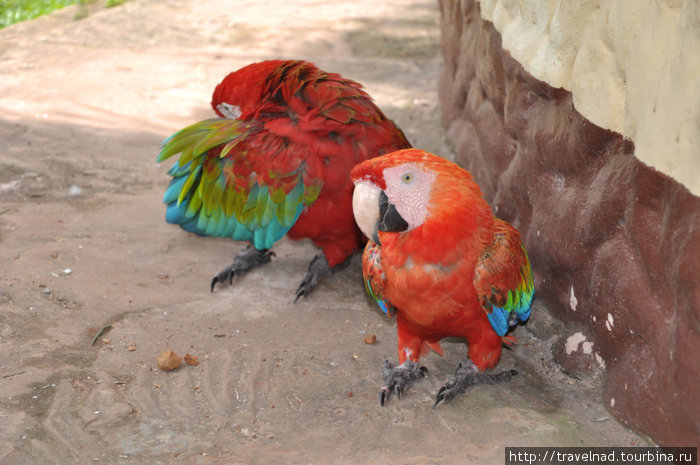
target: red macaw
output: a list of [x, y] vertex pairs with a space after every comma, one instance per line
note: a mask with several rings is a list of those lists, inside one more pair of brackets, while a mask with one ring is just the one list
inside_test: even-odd
[[295, 300], [310, 293], [321, 278], [341, 266], [362, 246], [364, 238], [354, 222], [351, 202], [353, 185], [348, 174], [354, 165], [364, 160], [410, 146], [402, 131], [382, 113], [359, 84], [335, 74], [324, 72], [309, 62], [276, 60], [251, 64], [226, 76], [214, 91], [211, 105], [220, 117], [198, 122], [175, 133], [165, 141], [157, 158], [158, 163], [179, 153], [179, 158], [169, 172], [173, 178], [164, 196], [167, 205], [166, 220], [198, 235], [225, 237], [253, 244], [237, 255], [232, 263], [212, 279], [210, 288], [242, 274], [253, 267], [270, 261], [272, 245], [285, 235], [293, 239], [309, 238], [322, 252], [312, 260], [307, 274], [296, 292]]
[[385, 383], [379, 394], [382, 406], [392, 390], [398, 397], [411, 381], [422, 376], [426, 370], [418, 364], [421, 356], [429, 347], [441, 354], [440, 340], [446, 337], [462, 337], [467, 341], [469, 362], [457, 368], [454, 379], [439, 390], [434, 406], [453, 397], [473, 384], [494, 382], [507, 379], [516, 374], [515, 369], [491, 376], [482, 373], [499, 362], [503, 342], [510, 342], [505, 335], [510, 327], [529, 318], [535, 292], [530, 263], [518, 232], [509, 224], [495, 217], [469, 172], [442, 158], [417, 149], [406, 149], [363, 162], [354, 168], [351, 175], [355, 185], [353, 208], [356, 221], [369, 239], [363, 255], [363, 272], [367, 291], [385, 313], [397, 316], [399, 365], [395, 367], [385, 359], [383, 370]]

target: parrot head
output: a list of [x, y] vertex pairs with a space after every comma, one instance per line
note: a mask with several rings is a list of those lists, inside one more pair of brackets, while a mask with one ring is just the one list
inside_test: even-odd
[[277, 77], [281, 77], [283, 66], [289, 62], [278, 60], [270, 60], [248, 65], [227, 75], [216, 87], [213, 94], [211, 104], [216, 113], [223, 118], [236, 119], [245, 119], [252, 117], [270, 89], [270, 83]]
[[[409, 232], [425, 224], [438, 214], [443, 215], [458, 211], [460, 205], [474, 196], [481, 198], [481, 192], [469, 173], [457, 165], [433, 154], [417, 149], [405, 149], [368, 160], [354, 167], [351, 174], [355, 187], [353, 198], [353, 210], [356, 222], [364, 234], [380, 246], [379, 232], [390, 233]], [[466, 197], [460, 194], [460, 190], [467, 193]]]

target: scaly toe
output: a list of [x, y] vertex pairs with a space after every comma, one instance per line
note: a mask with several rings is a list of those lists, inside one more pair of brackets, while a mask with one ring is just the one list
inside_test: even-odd
[[517, 375], [517, 370], [509, 370], [493, 375], [488, 375], [481, 372], [470, 362], [466, 367], [460, 363], [455, 372], [454, 379], [445, 383], [438, 391], [433, 407], [434, 408], [442, 402], [448, 402], [458, 395], [466, 391], [470, 386], [478, 384], [493, 384], [506, 381]]
[[421, 366], [416, 362], [409, 360], [400, 365], [395, 367], [385, 358], [383, 363], [382, 374], [385, 383], [380, 390], [380, 405], [383, 406], [390, 396], [391, 391], [399, 398], [405, 393], [411, 383], [417, 379], [424, 377], [428, 372], [427, 368]]

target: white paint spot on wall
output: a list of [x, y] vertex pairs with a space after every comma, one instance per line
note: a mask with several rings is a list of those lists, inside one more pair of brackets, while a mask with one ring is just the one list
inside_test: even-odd
[[567, 355], [569, 355], [573, 352], [577, 351], [580, 344], [586, 341], [586, 336], [580, 332], [576, 332], [568, 338], [565, 344], [565, 350]]
[[612, 329], [614, 326], [614, 319], [611, 313], [608, 313], [607, 315], [607, 319], [605, 323], [606, 327], [609, 330], [607, 331], [612, 331]]
[[570, 305], [573, 311], [576, 311], [577, 304], [578, 302], [576, 297], [574, 291], [573, 285], [571, 285], [570, 290]]
[[595, 358], [598, 364], [604, 369], [606, 365], [604, 359], [597, 353], [595, 353]]
[[592, 352], [593, 343], [589, 341], [586, 341], [582, 343], [582, 349], [584, 354], [591, 354]]

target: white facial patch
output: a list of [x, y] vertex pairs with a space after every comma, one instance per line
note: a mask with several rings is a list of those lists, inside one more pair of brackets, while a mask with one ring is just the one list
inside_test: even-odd
[[232, 119], [237, 119], [242, 115], [241, 111], [240, 106], [234, 105], [224, 102], [217, 105], [217, 109], [225, 118]]
[[417, 164], [410, 163], [385, 169], [383, 175], [386, 185], [385, 192], [390, 203], [394, 205], [399, 214], [409, 224], [408, 231], [422, 225], [428, 214], [428, 209], [430, 202], [430, 195], [435, 174], [425, 170]]

